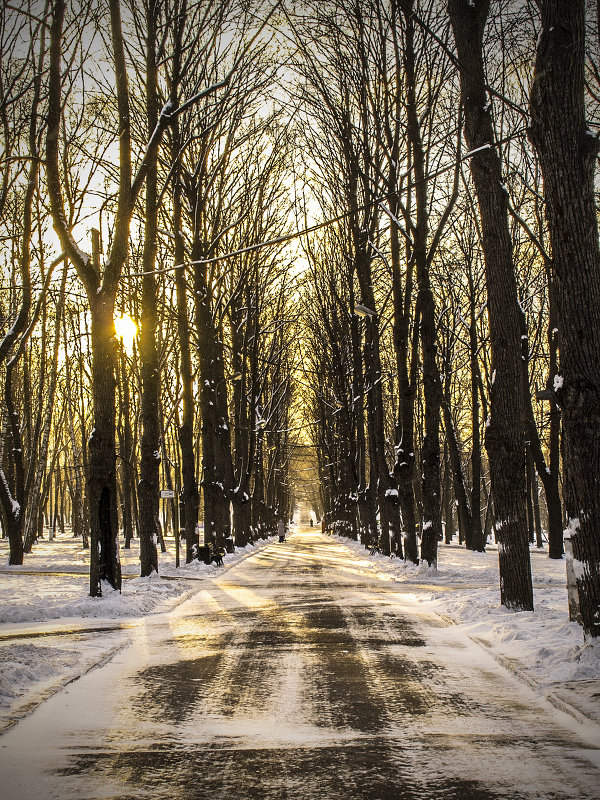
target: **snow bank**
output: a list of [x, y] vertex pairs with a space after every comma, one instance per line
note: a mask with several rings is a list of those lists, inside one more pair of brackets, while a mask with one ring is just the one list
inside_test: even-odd
[[[117, 618], [141, 616], [158, 611], [165, 611], [197, 590], [198, 586], [193, 582], [219, 573], [224, 568], [195, 561], [176, 568], [174, 547], [171, 543], [165, 554], [159, 554], [159, 573], [143, 578], [131, 576], [139, 572], [139, 549], [136, 541], [130, 550], [120, 549], [123, 575], [122, 592], [115, 591], [108, 583], [102, 586], [102, 597], [89, 598], [88, 551], [81, 549], [80, 541], [61, 537], [53, 542], [45, 541], [37, 545], [32, 554], [26, 556], [24, 566], [2, 566], [0, 573], [0, 623], [17, 623], [38, 622], [68, 618]], [[261, 541], [243, 548], [236, 548], [236, 552], [225, 556], [225, 568], [232, 566], [265, 542]], [[0, 542], [0, 551], [7, 551], [6, 542]]]
[[41, 577], [28, 575], [24, 581], [22, 574], [17, 578], [2, 579], [0, 583], [0, 623], [14, 623], [37, 622], [69, 618], [117, 618], [127, 616], [141, 616], [180, 598], [181, 594], [190, 591], [189, 585], [164, 580], [155, 574], [151, 577], [124, 580], [122, 592], [115, 591], [109, 584], [103, 584], [103, 596], [94, 598], [88, 596], [89, 580], [86, 575], [79, 578], [48, 574]]

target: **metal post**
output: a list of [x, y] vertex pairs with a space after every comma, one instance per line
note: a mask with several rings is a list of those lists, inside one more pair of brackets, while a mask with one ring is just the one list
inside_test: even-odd
[[179, 568], [180, 564], [180, 559], [179, 546], [180, 540], [179, 517], [179, 490], [176, 488], [176, 494], [173, 505], [174, 511], [174, 518], [173, 522], [174, 526], [175, 548], [176, 548], [175, 563], [176, 568]]

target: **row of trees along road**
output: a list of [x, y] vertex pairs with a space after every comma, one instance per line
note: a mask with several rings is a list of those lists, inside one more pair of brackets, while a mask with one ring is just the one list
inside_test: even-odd
[[[63, 506], [67, 494], [74, 531], [90, 532], [90, 594], [100, 594], [103, 579], [120, 589], [119, 521], [128, 542], [137, 528], [143, 576], [158, 568], [160, 464], [167, 488], [182, 487], [187, 560], [198, 540], [199, 484], [202, 488], [206, 536], [220, 546], [242, 545], [273, 527], [276, 515], [289, 516], [292, 501], [285, 478], [292, 443], [288, 436], [295, 321], [290, 302], [294, 279], [280, 244], [253, 251], [252, 245], [285, 233], [289, 208], [283, 165], [288, 139], [286, 124], [273, 105], [265, 107], [278, 68], [262, 33], [275, 8], [258, 15], [235, 4], [119, 4], [72, 6], [61, 1], [2, 11], [3, 49], [16, 55], [2, 65], [5, 157], [3, 163], [4, 239], [11, 244], [3, 267], [9, 295], [2, 314], [11, 324], [2, 342], [6, 407], [3, 417], [2, 522], [10, 540], [10, 563], [20, 563], [36, 540], [53, 484]], [[125, 313], [141, 321], [138, 346], [127, 354], [116, 336], [114, 316]], [[59, 288], [50, 274], [64, 262], [72, 266], [78, 281], [65, 268]], [[53, 434], [44, 438], [43, 423], [49, 418]], [[38, 305], [32, 309], [32, 292], [37, 283]], [[229, 504], [233, 505], [233, 532], [229, 530]], [[32, 478], [41, 473], [41, 488]]]
[[[103, 579], [120, 588], [119, 541], [139, 534], [142, 575], [157, 570], [166, 527], [177, 525], [177, 503], [159, 506], [161, 487], [180, 494], [187, 559], [192, 559], [200, 517], [207, 537], [222, 546], [242, 545], [271, 529], [277, 516], [292, 516], [295, 492], [321, 511], [329, 527], [390, 554], [435, 565], [441, 537], [481, 551], [492, 536], [499, 544], [501, 601], [516, 610], [534, 607], [528, 544], [547, 537], [550, 558], [562, 558], [564, 528], [573, 553], [580, 619], [587, 634], [600, 632], [600, 397], [600, 270], [595, 192], [599, 86], [598, 20], [583, 1], [397, 0], [220, 2], [109, 0], [102, 4], [31, 0], [1, 11], [0, 107], [3, 148], [0, 182], [2, 265], [0, 365], [4, 399], [0, 431], [0, 519], [13, 564], [20, 564], [45, 529], [68, 524], [90, 550], [90, 594], [100, 594]], [[116, 335], [115, 319], [138, 320], [138, 337], [127, 348]]]
[[373, 2], [306, 4], [304, 17], [290, 22], [300, 80], [294, 90], [301, 110], [300, 141], [309, 140], [314, 158], [305, 166], [311, 201], [332, 224], [305, 246], [309, 285], [304, 302], [313, 313], [306, 335], [306, 379], [313, 387], [313, 441], [318, 455], [324, 514], [332, 528], [398, 556], [435, 565], [442, 532], [451, 540], [456, 505], [461, 541], [480, 551], [491, 534], [498, 543], [502, 603], [513, 609], [533, 609], [529, 541], [540, 540], [540, 482], [550, 557], [562, 558], [564, 527], [573, 548], [580, 617], [587, 634], [599, 635], [599, 521], [598, 378], [598, 237], [594, 190], [597, 138], [590, 129], [597, 118], [597, 38], [584, 33], [598, 30], [598, 18], [585, 16], [585, 3], [498, 3], [451, 0], [447, 3], [377, 0]]

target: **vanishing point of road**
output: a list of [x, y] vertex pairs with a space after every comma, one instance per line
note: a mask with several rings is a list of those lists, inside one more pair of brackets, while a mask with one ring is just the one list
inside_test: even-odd
[[460, 800], [597, 798], [600, 794], [599, 753], [567, 720], [495, 661], [487, 651], [418, 603], [409, 586], [377, 572], [377, 566], [323, 535], [304, 527], [284, 543], [274, 543], [203, 583], [200, 591], [172, 612], [148, 618], [125, 632], [132, 642], [107, 663], [63, 689], [0, 738], [0, 795], [6, 800], [143, 800], [285, 800]]

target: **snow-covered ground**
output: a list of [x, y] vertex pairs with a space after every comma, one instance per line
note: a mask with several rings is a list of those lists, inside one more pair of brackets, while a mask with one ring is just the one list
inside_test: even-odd
[[[182, 565], [175, 569], [175, 548], [173, 539], [166, 539], [167, 552], [159, 555], [159, 573], [143, 579], [139, 577], [139, 548], [137, 540], [133, 540], [131, 550], [120, 549], [120, 555], [123, 578], [122, 592], [115, 591], [108, 585], [103, 585], [103, 598], [89, 598], [89, 550], [82, 550], [80, 541], [63, 535], [51, 541], [40, 541], [30, 555], [26, 555], [23, 566], [14, 567], [8, 566], [7, 547], [5, 539], [0, 542], [0, 624], [38, 622], [66, 618], [107, 618], [136, 617], [153, 612], [157, 609], [164, 610], [198, 588], [192, 581], [216, 574], [221, 568], [196, 561], [184, 564], [184, 547], [180, 548]], [[225, 559], [228, 566], [235, 564], [249, 552], [254, 552], [255, 548], [250, 545], [245, 549], [239, 549]]]
[[[134, 577], [139, 571], [137, 543], [130, 551], [120, 550], [124, 578], [122, 594], [106, 589], [102, 598], [88, 598], [87, 554], [78, 541], [64, 535], [52, 541], [40, 542], [22, 567], [7, 567], [7, 541], [0, 541], [0, 731], [62, 686], [107, 659], [127, 644], [127, 626], [138, 625], [145, 615], [167, 612], [200, 589], [201, 583], [224, 569], [195, 562], [175, 569], [173, 540], [167, 540], [168, 552], [160, 555], [160, 574], [147, 578]], [[551, 561], [545, 552], [532, 549], [535, 611], [514, 613], [499, 605], [497, 553], [493, 547], [483, 554], [469, 552], [456, 544], [440, 546], [438, 571], [377, 555], [370, 556], [359, 543], [336, 537], [384, 578], [402, 583], [407, 593], [448, 620], [460, 626], [467, 635], [490, 650], [493, 656], [557, 705], [581, 720], [600, 722], [600, 642], [584, 642], [580, 626], [568, 620], [564, 561]], [[225, 570], [265, 544], [259, 542], [226, 557]], [[94, 635], [94, 629], [104, 631], [101, 637]]]

